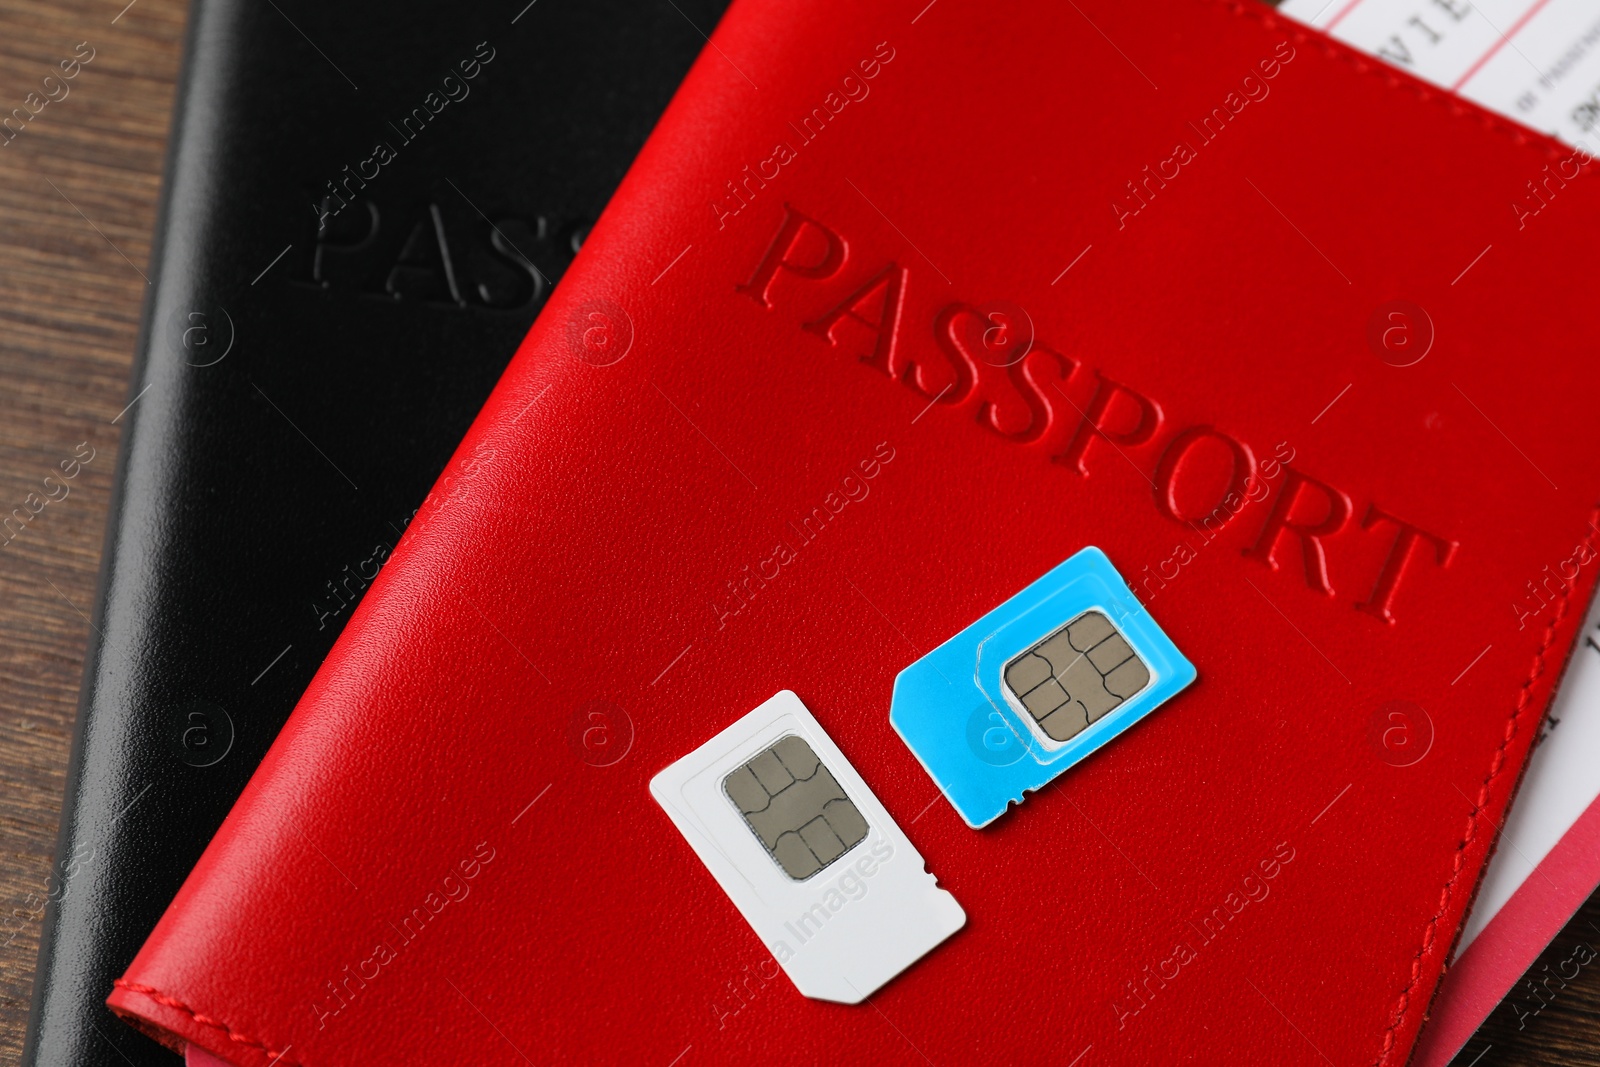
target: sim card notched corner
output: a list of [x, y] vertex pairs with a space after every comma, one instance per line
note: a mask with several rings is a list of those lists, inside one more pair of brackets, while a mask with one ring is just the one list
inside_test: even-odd
[[979, 829], [1110, 741], [1195, 680], [1197, 670], [1155, 622], [1101, 550], [1087, 546], [902, 671], [896, 679], [890, 713], [892, 725], [966, 823]]
[[652, 778], [649, 791], [802, 994], [812, 999], [857, 1004], [965, 925], [965, 911], [927, 870], [924, 859], [797, 696], [785, 689]]

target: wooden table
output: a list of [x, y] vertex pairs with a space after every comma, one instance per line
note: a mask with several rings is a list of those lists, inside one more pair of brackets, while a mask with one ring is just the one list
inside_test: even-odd
[[53, 861], [57, 821], [120, 432], [111, 421], [127, 402], [127, 380], [140, 312], [186, 11], [179, 0], [106, 0], [0, 0], [0, 115], [9, 115], [83, 41], [95, 50], [62, 99], [48, 103], [0, 152], [0, 514], [9, 515], [83, 441], [96, 451], [64, 499], [49, 504], [0, 553], [0, 954], [0, 1065], [20, 1057], [32, 988], [46, 875]]
[[[86, 40], [96, 51], [64, 99], [48, 104], [0, 154], [0, 513], [9, 513], [82, 441], [96, 452], [66, 498], [50, 505], [0, 552], [0, 934], [0, 1065], [20, 1056], [32, 985], [45, 880], [50, 867], [119, 433], [115, 420], [127, 402], [127, 376], [137, 331], [186, 9], [176, 0], [26, 0], [0, 0], [0, 113], [10, 113], [54, 65]], [[1525, 1024], [1510, 1004], [1503, 1005], [1457, 1062], [1462, 1066], [1600, 1064], [1600, 964], [1597, 960]], [[1577, 940], [1600, 949], [1600, 901], [1593, 898], [1552, 947], [1549, 963], [1566, 958]], [[1537, 1005], [1524, 996], [1523, 1013]]]

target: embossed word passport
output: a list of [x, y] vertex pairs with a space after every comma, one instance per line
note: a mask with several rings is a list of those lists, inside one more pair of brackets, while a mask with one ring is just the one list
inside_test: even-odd
[[[1600, 450], [1577, 448], [1600, 377], [1588, 349], [1586, 265], [1600, 204], [1586, 175], [1521, 232], [1504, 205], [1563, 148], [1407, 78], [1254, 4], [1169, 0], [1155, 6], [737, 0], [483, 410], [232, 813], [109, 1001], [140, 1028], [239, 1065], [470, 1062], [1401, 1063], [1407, 1058], [1594, 583], [1590, 566], [1552, 586], [1522, 629], [1504, 607], [1593, 534]], [[987, 777], [982, 792], [953, 789], [949, 769]]]

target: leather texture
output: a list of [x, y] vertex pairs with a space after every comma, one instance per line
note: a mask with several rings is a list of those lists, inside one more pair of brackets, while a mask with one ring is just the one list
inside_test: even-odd
[[[149, 307], [127, 427], [62, 825], [54, 904], [46, 919], [27, 1064], [107, 1065], [174, 1063], [171, 1053], [115, 1021], [103, 1001], [201, 853], [490, 390], [704, 41], [686, 15], [709, 31], [721, 5], [695, 1], [638, 12], [625, 3], [461, 5], [203, 1], [195, 3]], [[350, 182], [347, 195], [321, 203], [329, 181]], [[380, 163], [375, 143], [387, 143], [394, 157]]]
[[[1404, 1063], [1593, 586], [1596, 488], [1588, 271], [1600, 199], [1584, 166], [1523, 231], [1508, 202], [1573, 154], [1250, 5], [1205, 1], [859, 5], [838, 0], [739, 0], [729, 12], [421, 511], [232, 813], [109, 1002], [139, 1026], [245, 1064], [796, 1063]], [[784, 687], [799, 694], [967, 912], [967, 926], [859, 1007], [808, 1001], [796, 992], [646, 791], [651, 776]], [[889, 725], [890, 689], [899, 670], [1086, 544], [1103, 548], [1200, 675], [1191, 688], [982, 832], [966, 827]], [[1026, 327], [1035, 346], [1008, 369], [981, 336]], [[1233, 477], [1247, 501], [1217, 516]]]

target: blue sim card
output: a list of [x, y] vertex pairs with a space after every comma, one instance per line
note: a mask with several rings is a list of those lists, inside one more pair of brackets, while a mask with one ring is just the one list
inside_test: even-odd
[[1196, 670], [1141, 605], [1102, 551], [1088, 546], [902, 671], [896, 679], [890, 714], [891, 723], [965, 821], [974, 828], [982, 827], [1117, 736], [1196, 679]]

